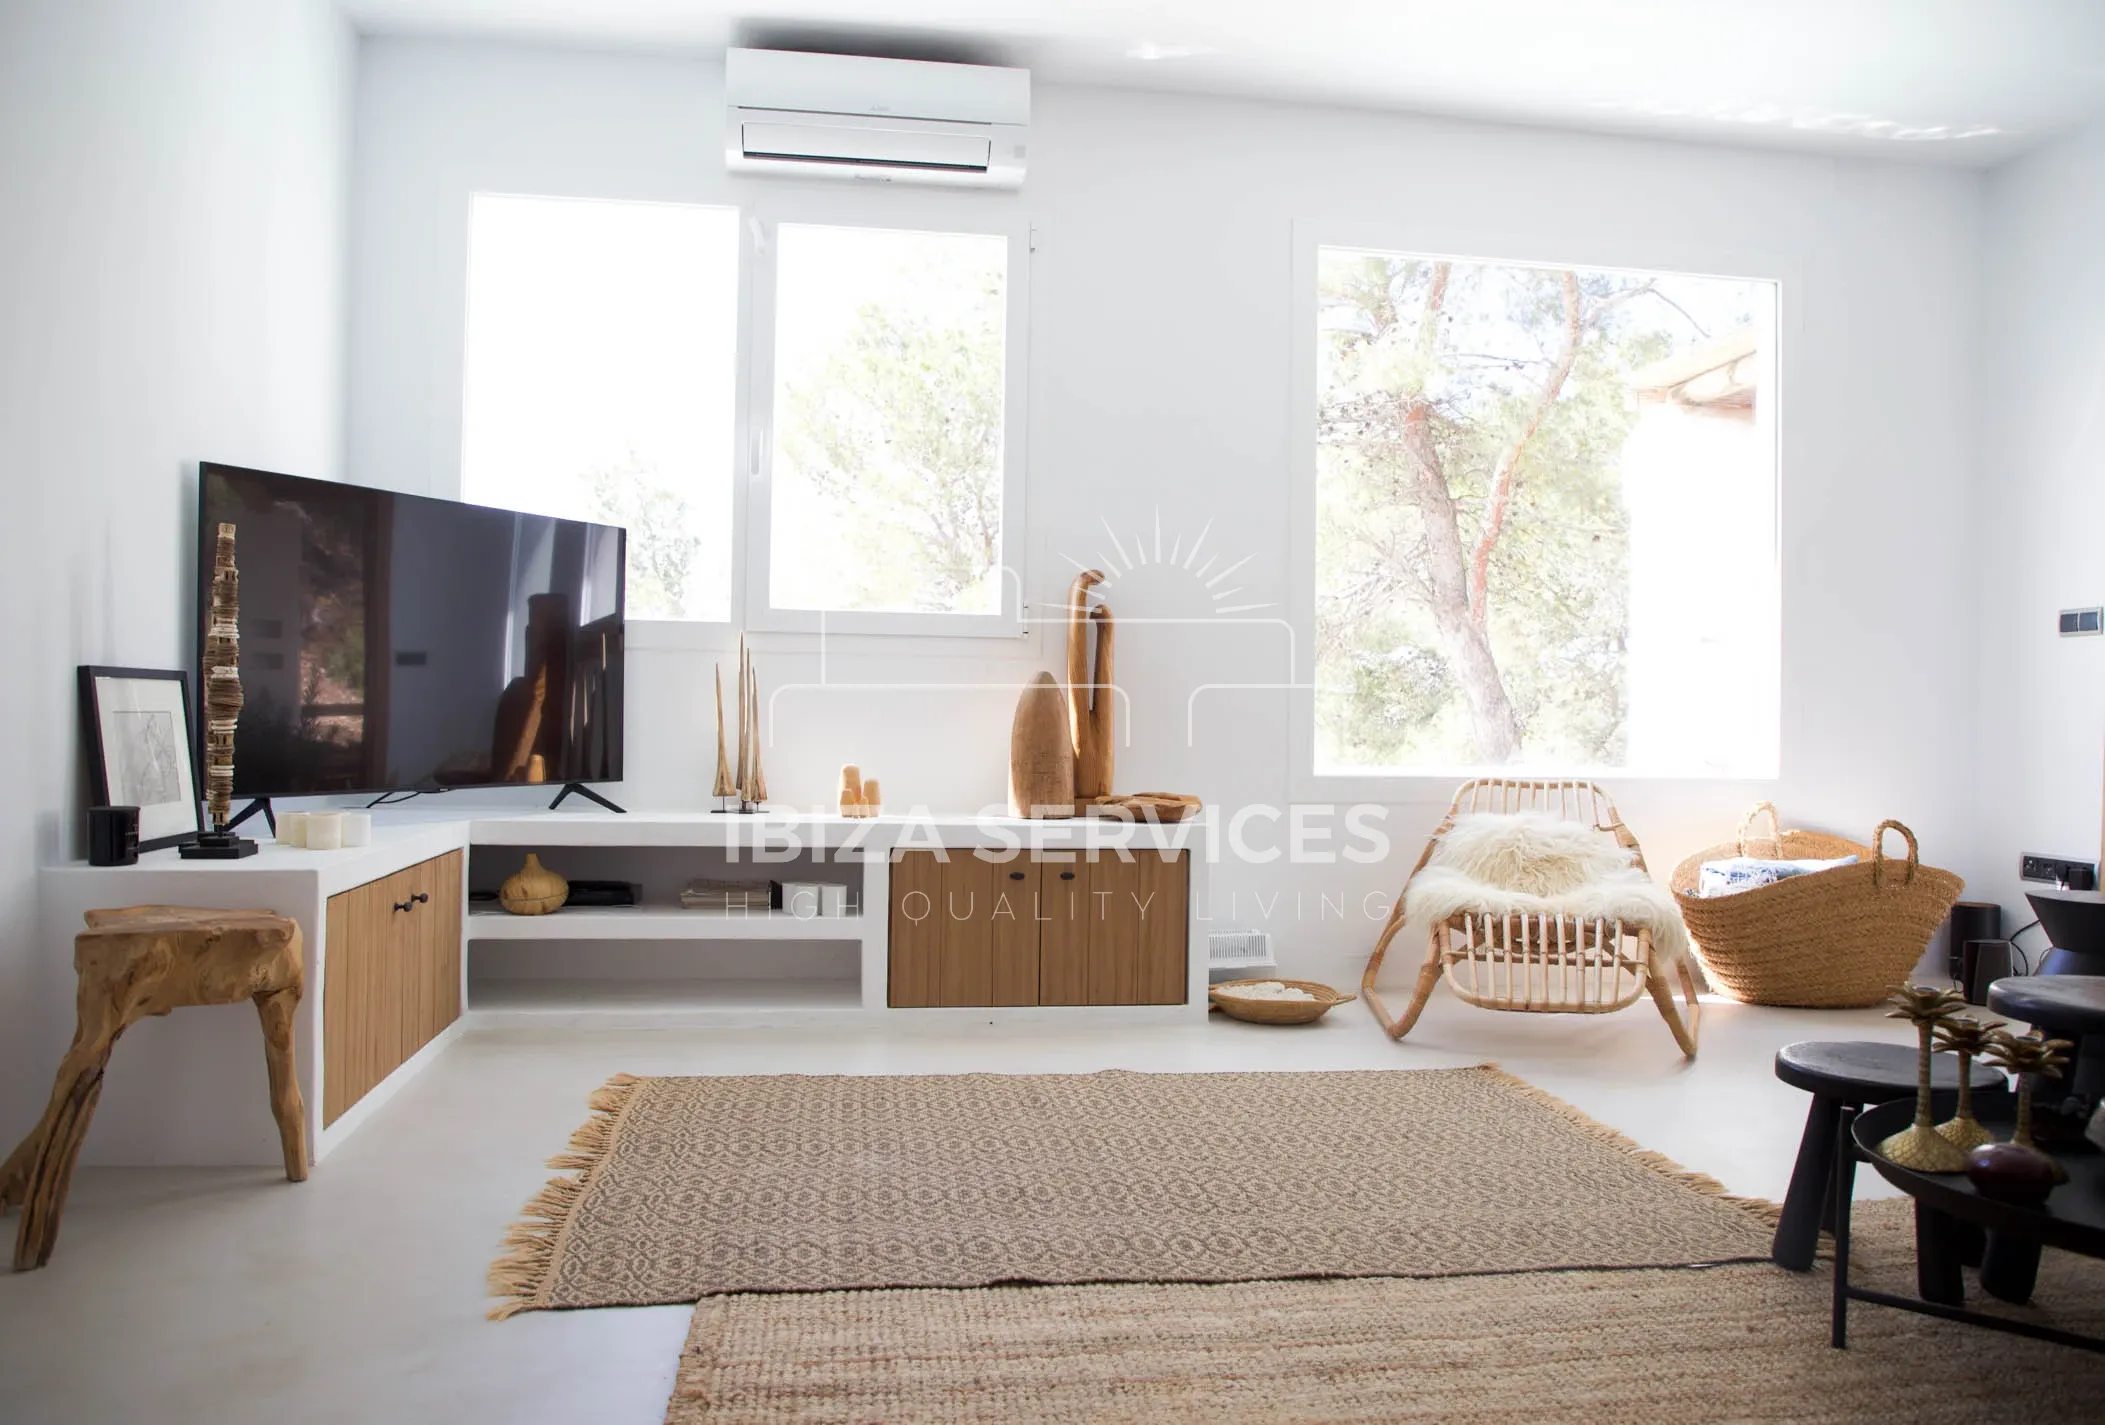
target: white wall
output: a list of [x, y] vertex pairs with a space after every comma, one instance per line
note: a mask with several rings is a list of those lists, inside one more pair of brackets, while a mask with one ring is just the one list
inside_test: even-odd
[[1984, 339], [1980, 396], [1983, 534], [1967, 570], [1983, 606], [1982, 656], [1976, 681], [1984, 691], [1977, 762], [1985, 867], [1975, 890], [2006, 905], [2006, 930], [2032, 919], [2019, 894], [2016, 859], [2025, 851], [2090, 859], [2100, 856], [2101, 784], [2105, 784], [2105, 638], [2060, 639], [2055, 618], [2061, 608], [2105, 603], [2105, 264], [2100, 263], [2100, 234], [2105, 232], [2105, 121], [1991, 174], [1984, 259]]
[[[1969, 173], [1244, 102], [1040, 87], [1025, 190], [972, 200], [1036, 226], [1029, 378], [1030, 599], [1057, 605], [1074, 558], [1093, 562], [1117, 535], [1150, 548], [1159, 515], [1165, 551], [1212, 520], [1207, 548], [1249, 560], [1238, 600], [1289, 607], [1290, 237], [1296, 219], [1380, 223], [1401, 235], [1463, 229], [1538, 246], [1542, 256], [1706, 252], [1785, 276], [1782, 397], [1785, 664], [1780, 783], [1622, 783], [1616, 789], [1657, 870], [1725, 833], [1756, 796], [1774, 797], [1791, 821], [1864, 835], [1883, 816], [1906, 818], [1935, 862], [1975, 875], [1971, 707], [1956, 671], [1975, 645], [1972, 587], [1951, 572], [1972, 556], [1973, 369], [1982, 180]], [[451, 495], [458, 477], [466, 209], [474, 189], [724, 202], [767, 200], [767, 180], [729, 180], [721, 162], [720, 69], [705, 62], [389, 39], [363, 46], [354, 197], [349, 472], [366, 483]], [[1013, 683], [1056, 659], [1057, 641], [989, 654], [834, 659], [831, 677], [881, 665], [894, 678], [1001, 683], [987, 692], [795, 693], [783, 696], [768, 771], [777, 798], [809, 806], [830, 799], [837, 764], [851, 759], [882, 776], [889, 806], [976, 807], [1002, 799]], [[1185, 747], [1185, 694], [1196, 683], [1281, 677], [1285, 636], [1270, 627], [1147, 628], [1124, 625], [1120, 672], [1135, 709], [1119, 787], [1194, 791], [1223, 806], [1290, 799], [1288, 709], [1283, 693], [1218, 694], [1199, 703], [1196, 746]], [[1362, 953], [1371, 939], [1362, 897], [1393, 890], [1452, 788], [1429, 783], [1390, 820], [1398, 855], [1389, 866], [1225, 867], [1215, 875], [1217, 918], [1261, 925], [1253, 894], [1276, 895], [1271, 923], [1297, 962]], [[708, 790], [708, 656], [678, 636], [641, 630], [632, 645], [629, 802], [692, 805]], [[1150, 564], [1111, 594], [1121, 616], [1207, 614], [1208, 593], [1180, 571]], [[761, 670], [771, 684], [815, 677], [810, 657], [762, 644]], [[909, 192], [861, 189], [871, 221], [907, 210]], [[1347, 919], [1318, 919], [1323, 891], [1350, 905]]]
[[42, 1022], [56, 979], [71, 979], [71, 945], [38, 940], [34, 866], [78, 854], [83, 791], [73, 669], [83, 662], [177, 669], [191, 659], [195, 463], [201, 458], [334, 476], [341, 468], [344, 255], [354, 39], [328, 0], [7, 0], [0, 15], [0, 432], [4, 433], [10, 556], [2, 561], [7, 616], [0, 624], [0, 722], [12, 753], [0, 826], [0, 1136], [11, 1142], [35, 1121], [71, 1025]]

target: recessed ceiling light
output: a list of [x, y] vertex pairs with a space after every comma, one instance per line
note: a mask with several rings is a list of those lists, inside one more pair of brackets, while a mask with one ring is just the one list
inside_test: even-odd
[[1219, 53], [1213, 46], [1162, 43], [1153, 41], [1139, 41], [1126, 50], [1127, 57], [1144, 61], [1177, 60]]

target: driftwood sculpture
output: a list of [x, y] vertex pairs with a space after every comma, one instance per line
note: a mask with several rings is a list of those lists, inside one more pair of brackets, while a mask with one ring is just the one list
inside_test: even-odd
[[303, 991], [302, 935], [294, 920], [270, 912], [142, 906], [89, 912], [75, 943], [78, 1022], [71, 1046], [62, 1060], [44, 1117], [0, 1168], [0, 1208], [23, 1206], [13, 1259], [16, 1270], [42, 1267], [53, 1251], [73, 1168], [91, 1121], [113, 1045], [130, 1024], [186, 1006], [253, 1001], [261, 1018], [272, 1110], [278, 1125], [286, 1177], [297, 1182], [307, 1178], [305, 1111], [295, 1075], [293, 1037], [295, 1012]]
[[[1068, 601], [1067, 675], [1070, 737], [1074, 758], [1074, 796], [1078, 805], [1105, 801], [1112, 796], [1115, 733], [1114, 676], [1114, 623], [1109, 607], [1100, 603], [1091, 608], [1087, 592], [1105, 577], [1097, 570], [1084, 570], [1071, 583]], [[1096, 642], [1093, 674], [1090, 662], [1089, 645], [1092, 627]]]

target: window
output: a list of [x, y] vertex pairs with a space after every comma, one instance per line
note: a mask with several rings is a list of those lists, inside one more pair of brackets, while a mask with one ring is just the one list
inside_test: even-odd
[[1320, 774], [1445, 774], [1482, 767], [1733, 777], [1774, 775], [1777, 755], [1779, 632], [1776, 471], [1775, 283], [1761, 280], [1521, 265], [1329, 246], [1314, 248], [1314, 403], [1314, 769]]
[[472, 209], [461, 491], [467, 500], [625, 526], [628, 531], [627, 603], [631, 618], [728, 621], [732, 613], [740, 224], [735, 208], [477, 194]]
[[[478, 194], [472, 206], [461, 493], [471, 500], [626, 526], [629, 616], [833, 632], [1018, 634], [1021, 630], [1022, 357], [1027, 259], [1012, 233], [781, 221], [728, 207]], [[916, 201], [915, 211], [937, 217], [967, 210]]]
[[783, 223], [775, 232], [771, 448], [764, 591], [769, 610], [857, 613], [1002, 616], [1015, 536], [1008, 434], [1010, 317], [1009, 238], [999, 235]]

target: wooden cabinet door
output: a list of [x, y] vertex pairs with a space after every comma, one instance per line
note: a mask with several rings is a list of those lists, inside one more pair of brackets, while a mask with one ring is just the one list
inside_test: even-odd
[[324, 1123], [330, 1124], [458, 1017], [461, 940], [460, 852], [453, 852], [329, 898], [327, 914], [323, 1005]]
[[1063, 863], [1047, 858], [1042, 869], [1047, 919], [1041, 929], [1039, 1002], [1048, 1005], [1182, 1004], [1187, 997], [1187, 854], [1140, 851], [1129, 862], [1111, 852]]
[[450, 852], [430, 862], [431, 900], [418, 908], [428, 991], [424, 999], [426, 1021], [418, 1048], [456, 1021], [461, 1013], [463, 925], [462, 852]]
[[402, 914], [393, 907], [412, 893], [412, 873], [406, 870], [331, 897], [327, 909], [324, 999], [324, 1124], [335, 1121], [401, 1062], [404, 1036], [401, 1013]]
[[413, 1056], [458, 1017], [461, 943], [460, 853], [454, 852], [410, 868], [410, 909], [403, 917], [402, 977], [403, 1059]]
[[987, 861], [968, 851], [950, 851], [945, 858], [932, 851], [910, 850], [897, 853], [891, 867], [888, 1002], [892, 1007], [968, 1007], [1032, 1005], [1038, 1003], [1039, 911], [1039, 867], [1021, 856], [1007, 861]]

